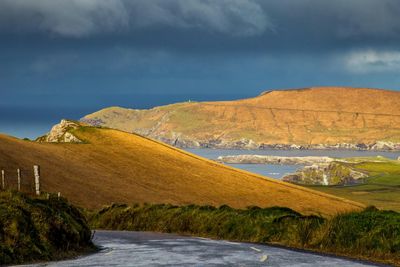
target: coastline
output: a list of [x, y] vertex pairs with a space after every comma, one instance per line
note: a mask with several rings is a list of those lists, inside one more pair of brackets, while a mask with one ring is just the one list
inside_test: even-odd
[[371, 143], [348, 143], [326, 144], [273, 144], [257, 143], [250, 139], [242, 139], [234, 141], [216, 140], [199, 141], [195, 140], [182, 138], [171, 139], [158, 136], [147, 136], [149, 137], [176, 147], [188, 149], [222, 149], [261, 150], [338, 150], [361, 151], [371, 151], [394, 152], [400, 152], [400, 143], [394, 142], [379, 141]]

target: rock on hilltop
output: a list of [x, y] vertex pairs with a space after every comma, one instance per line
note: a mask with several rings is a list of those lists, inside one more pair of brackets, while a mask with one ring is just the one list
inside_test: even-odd
[[49, 133], [37, 139], [38, 142], [47, 142], [68, 143], [81, 143], [82, 141], [73, 134], [69, 130], [76, 129], [81, 125], [77, 123], [76, 122], [64, 119], [60, 121], [60, 123], [53, 126]]

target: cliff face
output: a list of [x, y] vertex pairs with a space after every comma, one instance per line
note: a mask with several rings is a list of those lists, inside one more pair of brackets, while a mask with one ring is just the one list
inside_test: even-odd
[[137, 110], [114, 107], [104, 109], [84, 117], [82, 121], [94, 125], [100, 125], [136, 133], [163, 141], [167, 143], [182, 147], [249, 148], [323, 148], [373, 149], [384, 150], [400, 149], [400, 92], [372, 89], [326, 87], [291, 90], [270, 91], [254, 98], [232, 101], [208, 102], [188, 102], [158, 107], [147, 110]]

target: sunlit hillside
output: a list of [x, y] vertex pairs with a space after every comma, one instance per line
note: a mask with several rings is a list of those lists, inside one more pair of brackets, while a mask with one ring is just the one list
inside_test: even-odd
[[253, 98], [234, 101], [206, 102], [188, 102], [158, 107], [147, 110], [139, 110], [114, 107], [107, 108], [86, 116], [83, 120], [95, 124], [137, 133], [162, 140], [172, 144], [178, 142], [190, 144], [194, 142], [206, 143], [221, 142], [234, 142], [244, 139], [251, 140], [259, 144], [295, 144], [300, 145], [350, 143], [355, 144], [385, 141], [400, 142], [400, 92], [386, 90], [355, 88], [331, 87], [317, 87], [313, 88], [270, 91]]
[[4, 135], [0, 135], [0, 166], [6, 170], [6, 174], [14, 176], [16, 167], [22, 168], [23, 179], [32, 179], [32, 164], [41, 165], [41, 182], [44, 191], [61, 193], [75, 203], [88, 208], [100, 207], [113, 202], [133, 203], [137, 202], [183, 204], [201, 204], [220, 205], [225, 204], [238, 208], [255, 205], [263, 207], [278, 206], [288, 207], [306, 214], [317, 213], [326, 215], [361, 208], [363, 205], [333, 196], [228, 167], [146, 138], [117, 130], [88, 127], [81, 127], [73, 130], [73, 134], [87, 143], [76, 144], [68, 143], [39, 143], [21, 140]]

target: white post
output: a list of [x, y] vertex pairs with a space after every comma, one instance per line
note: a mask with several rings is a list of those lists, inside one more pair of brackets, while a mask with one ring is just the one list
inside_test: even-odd
[[21, 172], [19, 168], [17, 170], [17, 188], [19, 192], [21, 189]]
[[1, 174], [2, 182], [1, 180], [2, 184], [2, 189], [5, 190], [5, 171], [3, 170], [1, 170]]
[[34, 171], [35, 183], [35, 189], [36, 195], [40, 196], [40, 167], [38, 165], [34, 165], [33, 167]]

